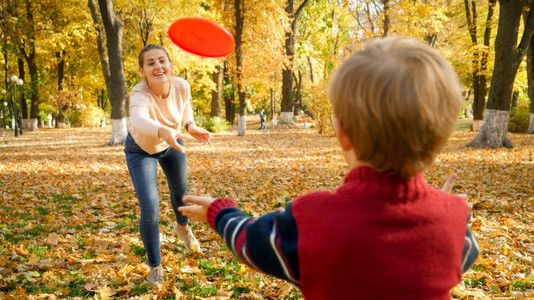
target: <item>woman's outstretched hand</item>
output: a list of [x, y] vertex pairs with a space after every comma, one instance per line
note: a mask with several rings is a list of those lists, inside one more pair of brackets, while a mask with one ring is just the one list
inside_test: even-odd
[[185, 153], [185, 147], [179, 144], [175, 139], [179, 138], [183, 140], [187, 138], [187, 135], [183, 134], [176, 130], [163, 126], [159, 128], [158, 133], [159, 138], [163, 139], [163, 140], [173, 148], [183, 153]]
[[200, 142], [204, 142], [208, 144], [211, 144], [211, 134], [206, 130], [193, 124], [188, 127], [188, 132], [189, 134]]
[[195, 221], [207, 222], [207, 212], [210, 205], [215, 199], [210, 197], [195, 196], [191, 195], [183, 196], [183, 202], [192, 204], [193, 205], [179, 207], [178, 210], [184, 215]]

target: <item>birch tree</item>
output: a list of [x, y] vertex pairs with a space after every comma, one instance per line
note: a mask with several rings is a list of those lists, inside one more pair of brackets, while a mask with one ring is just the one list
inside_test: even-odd
[[[467, 146], [496, 148], [501, 147], [512, 148], [513, 145], [508, 135], [508, 126], [510, 107], [515, 77], [520, 64], [524, 57], [527, 50], [534, 27], [534, 0], [532, 0], [527, 7], [523, 0], [499, 0], [499, 6], [500, 10], [498, 28], [495, 43], [495, 59], [494, 70], [490, 88], [489, 96], [481, 128], [478, 135]], [[528, 10], [521, 39], [518, 45], [519, 26], [522, 14], [524, 10]]]
[[112, 133], [111, 139], [108, 145], [124, 144], [128, 131], [129, 99], [125, 80], [122, 52], [122, 40], [124, 29], [123, 22], [116, 16], [112, 0], [98, 0], [99, 8], [105, 33], [106, 48], [103, 48], [101, 43], [104, 41], [104, 32], [96, 11], [96, 5], [94, 0], [88, 0], [88, 6], [92, 12], [93, 20], [98, 31], [99, 53], [103, 72], [105, 79], [107, 76], [106, 85], [111, 105]]

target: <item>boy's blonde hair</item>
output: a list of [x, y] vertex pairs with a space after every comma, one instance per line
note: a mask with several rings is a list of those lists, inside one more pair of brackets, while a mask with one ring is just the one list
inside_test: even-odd
[[395, 36], [368, 42], [364, 49], [357, 52], [339, 66], [333, 76], [328, 91], [334, 109], [334, 113], [350, 140], [358, 160], [369, 164], [378, 171], [399, 174], [404, 177], [413, 176], [430, 166], [454, 129], [462, 103], [461, 89], [456, 73], [444, 58], [433, 48], [409, 37]]

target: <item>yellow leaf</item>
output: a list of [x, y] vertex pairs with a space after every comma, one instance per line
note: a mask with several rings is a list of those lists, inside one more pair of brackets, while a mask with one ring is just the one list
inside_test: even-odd
[[44, 241], [45, 243], [49, 245], [58, 245], [60, 238], [60, 236], [59, 235], [55, 233], [50, 233], [46, 239], [44, 239]]
[[20, 245], [14, 247], [15, 252], [19, 255], [25, 255], [29, 254], [29, 252], [28, 250], [22, 242], [18, 244]]
[[114, 296], [114, 291], [109, 287], [108, 286], [104, 286], [98, 291], [101, 298], [101, 299], [106, 300], [112, 299], [113, 294]]

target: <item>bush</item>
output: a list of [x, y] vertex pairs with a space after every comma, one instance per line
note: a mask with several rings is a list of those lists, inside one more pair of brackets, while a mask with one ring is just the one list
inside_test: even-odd
[[83, 110], [69, 110], [66, 115], [67, 119], [70, 123], [72, 127], [80, 127], [84, 126], [87, 127], [96, 127], [101, 126], [101, 123], [105, 116], [105, 112], [101, 109], [91, 104], [85, 106]]
[[527, 130], [529, 126], [530, 118], [530, 114], [528, 111], [520, 110], [512, 110], [510, 113], [508, 128], [508, 131], [512, 133], [526, 133]]
[[102, 120], [103, 120], [105, 116], [105, 112], [101, 109], [91, 104], [87, 105], [85, 109], [81, 112], [81, 117], [82, 125], [88, 127], [97, 127], [101, 126]]
[[219, 120], [218, 122], [215, 118], [211, 118], [202, 116], [197, 116], [195, 119], [195, 123], [199, 125], [198, 126], [202, 127], [210, 132], [223, 132], [227, 130], [228, 128], [230, 123], [227, 121]]
[[328, 84], [326, 80], [323, 80], [314, 87], [309, 105], [309, 110], [312, 114], [313, 119], [316, 125], [318, 132], [322, 134], [333, 134], [332, 118], [333, 116], [333, 109], [329, 100], [326, 95], [327, 85]]
[[73, 127], [82, 127], [83, 125], [83, 123], [81, 117], [81, 111], [69, 110], [65, 113], [65, 123], [70, 123], [70, 126]]

